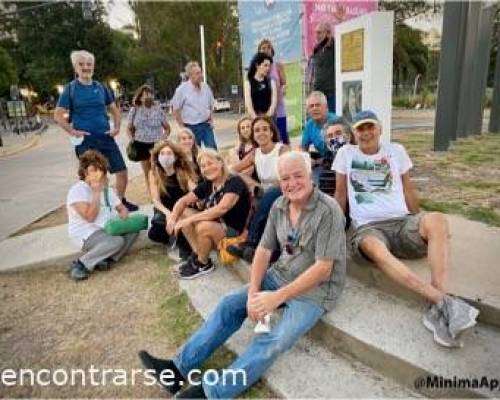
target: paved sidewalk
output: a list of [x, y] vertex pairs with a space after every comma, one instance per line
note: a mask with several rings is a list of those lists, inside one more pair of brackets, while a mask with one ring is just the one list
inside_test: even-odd
[[[80, 252], [80, 248], [68, 237], [68, 224], [38, 230], [22, 235], [6, 239], [0, 242], [0, 273], [5, 272], [12, 272], [36, 268], [66, 265], [72, 260], [76, 258]], [[144, 247], [152, 243], [143, 230], [140, 236], [134, 247]], [[140, 206], [140, 211], [151, 218], [153, 214], [152, 205]]]
[[[0, 185], [2, 189], [0, 193], [0, 241], [22, 228], [64, 204], [69, 187], [77, 180], [77, 160], [74, 154], [74, 150], [67, 136], [55, 125], [51, 125], [42, 135], [39, 144], [28, 151], [0, 159]], [[140, 164], [131, 162], [126, 158], [125, 147], [128, 141], [123, 130], [117, 140], [127, 165], [130, 179], [143, 173]]]

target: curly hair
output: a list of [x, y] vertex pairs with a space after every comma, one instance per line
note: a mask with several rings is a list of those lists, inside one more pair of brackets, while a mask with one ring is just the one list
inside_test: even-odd
[[168, 140], [157, 143], [151, 151], [151, 160], [153, 176], [161, 194], [168, 194], [168, 189], [165, 183], [167, 180], [167, 176], [165, 171], [159, 161], [159, 155], [162, 149], [166, 147], [171, 149], [175, 156], [175, 161], [173, 166], [181, 189], [185, 192], [189, 192], [189, 181], [196, 183], [197, 181], [197, 176], [192, 167], [186, 155], [178, 145]]
[[87, 175], [87, 171], [88, 167], [92, 166], [98, 170], [102, 171], [102, 172], [106, 173], [109, 167], [107, 159], [99, 152], [95, 150], [86, 150], [79, 158], [79, 164], [78, 173], [80, 180], [85, 180]]
[[250, 63], [247, 75], [248, 80], [251, 81], [254, 77], [258, 68], [256, 67], [264, 63], [264, 61], [268, 60], [272, 65], [273, 61], [273, 58], [268, 55], [264, 53], [259, 52], [255, 54]]
[[276, 143], [280, 141], [279, 136], [280, 138], [278, 129], [274, 123], [274, 121], [270, 118], [266, 116], [258, 116], [253, 120], [252, 125], [252, 138], [255, 143], [254, 132], [254, 128], [255, 124], [259, 121], [265, 121], [269, 126], [272, 133], [272, 141]]

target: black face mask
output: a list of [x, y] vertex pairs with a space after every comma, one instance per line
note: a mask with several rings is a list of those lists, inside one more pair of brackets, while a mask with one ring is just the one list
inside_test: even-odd
[[146, 98], [144, 101], [144, 103], [145, 107], [150, 108], [153, 104], [153, 99], [151, 98]]

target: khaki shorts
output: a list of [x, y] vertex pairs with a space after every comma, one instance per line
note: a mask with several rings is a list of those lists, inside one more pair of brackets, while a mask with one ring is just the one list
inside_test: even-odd
[[350, 240], [351, 252], [353, 257], [357, 257], [362, 259], [371, 261], [360, 249], [359, 245], [364, 238], [369, 236], [373, 236], [382, 241], [393, 255], [398, 258], [407, 259], [413, 259], [425, 257], [427, 254], [427, 244], [421, 236], [419, 232], [419, 226], [420, 220], [423, 214], [409, 215], [402, 218], [396, 218], [362, 225], [353, 232]]

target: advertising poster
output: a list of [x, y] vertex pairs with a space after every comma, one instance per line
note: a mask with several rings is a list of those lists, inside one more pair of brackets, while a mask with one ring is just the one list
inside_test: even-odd
[[319, 23], [325, 21], [329, 22], [334, 30], [336, 24], [346, 21], [359, 16], [373, 11], [377, 11], [378, 5], [378, 0], [353, 1], [343, 0], [326, 0], [321, 1], [304, 1], [304, 8], [305, 17], [304, 22], [304, 51], [308, 58], [312, 53], [316, 43], [315, 34], [315, 29]]

